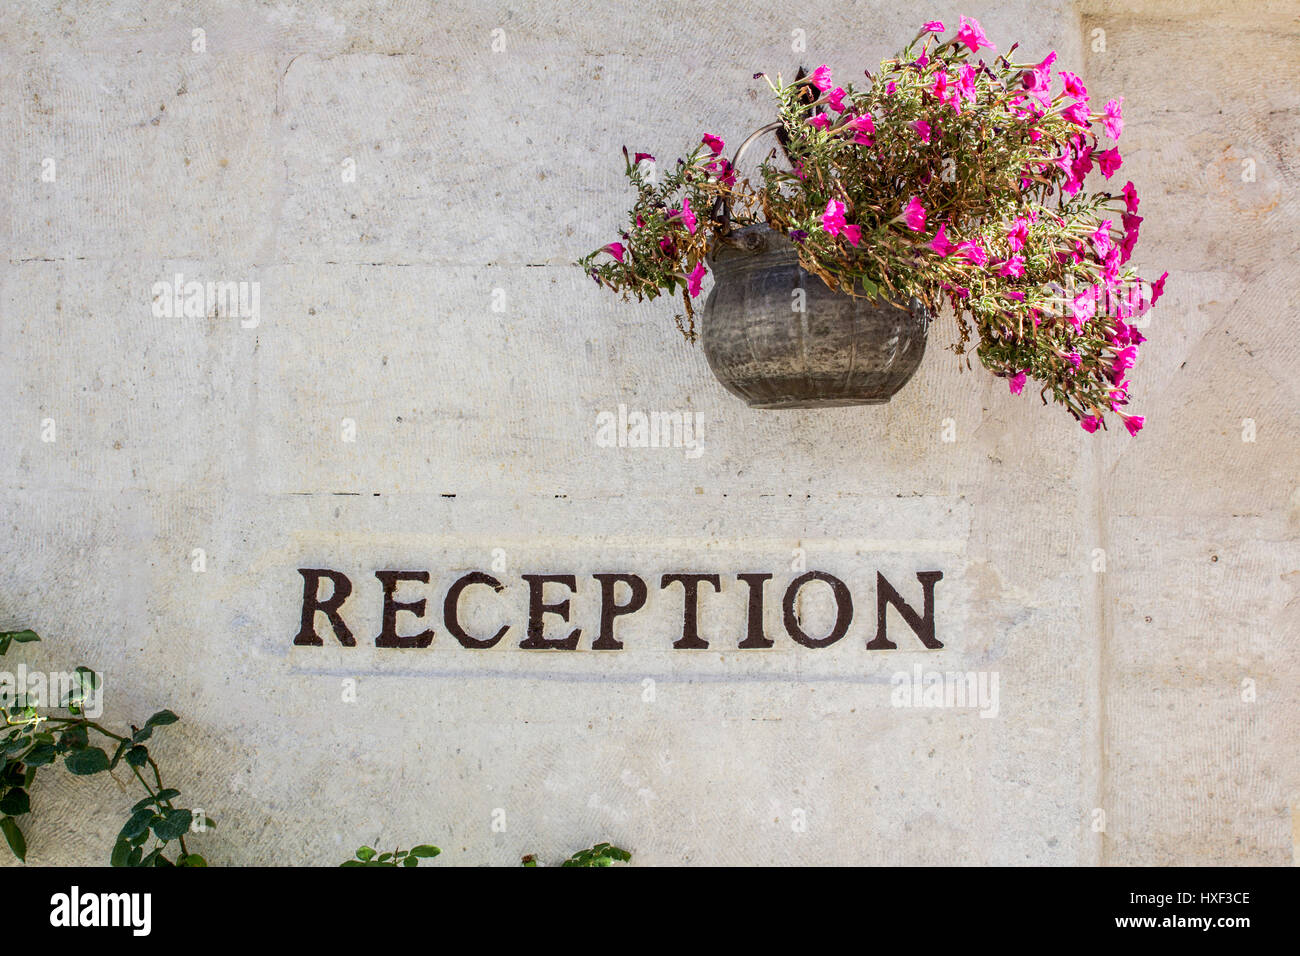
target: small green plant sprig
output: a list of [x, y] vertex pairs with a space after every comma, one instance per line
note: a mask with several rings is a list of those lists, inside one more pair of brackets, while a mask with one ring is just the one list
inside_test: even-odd
[[[203, 856], [190, 851], [185, 836], [198, 821], [200, 830], [216, 826], [211, 819], [175, 804], [180, 792], [163, 784], [160, 770], [146, 744], [155, 730], [179, 720], [169, 709], [160, 711], [122, 735], [111, 731], [85, 714], [86, 704], [101, 687], [101, 676], [87, 667], [76, 668], [68, 691], [56, 707], [68, 711], [67, 717], [37, 711], [43, 700], [30, 705], [25, 698], [25, 689], [4, 703], [3, 769], [0, 774], [0, 827], [11, 850], [20, 861], [26, 861], [27, 843], [17, 819], [31, 812], [30, 792], [39, 768], [60, 762], [71, 773], [82, 777], [112, 771], [125, 764], [147, 796], [134, 805], [111, 850], [110, 865], [136, 867], [207, 866]], [[0, 656], [4, 656], [12, 645], [40, 641], [37, 633], [27, 629], [0, 633]], [[113, 754], [93, 742], [103, 739]]]
[[429, 844], [422, 844], [407, 850], [398, 849], [394, 851], [381, 853], [368, 846], [363, 846], [357, 849], [354, 857], [342, 863], [340, 867], [418, 867], [420, 859], [431, 859], [441, 854], [440, 848]]
[[[368, 846], [358, 848], [354, 857], [342, 863], [341, 867], [415, 867], [419, 865], [419, 860], [438, 856], [441, 852], [438, 847], [426, 844], [407, 850], [399, 850], [381, 853]], [[574, 854], [562, 863], [561, 867], [606, 867], [618, 862], [628, 862], [631, 857], [630, 852], [604, 842]], [[540, 865], [532, 853], [521, 858], [522, 867], [536, 867]]]

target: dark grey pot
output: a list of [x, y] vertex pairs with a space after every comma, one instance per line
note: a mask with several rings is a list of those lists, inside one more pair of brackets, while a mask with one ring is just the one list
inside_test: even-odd
[[[711, 260], [715, 283], [702, 312], [701, 339], [708, 364], [722, 385], [756, 409], [805, 408], [885, 403], [907, 383], [922, 361], [930, 315], [916, 298], [906, 306], [837, 292], [799, 266], [795, 247], [787, 238], [762, 224], [739, 229], [719, 243]], [[804, 310], [797, 312], [795, 290], [802, 289]]]

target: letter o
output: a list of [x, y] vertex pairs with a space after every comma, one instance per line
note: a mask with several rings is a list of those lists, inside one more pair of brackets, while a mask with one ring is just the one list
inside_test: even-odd
[[[786, 590], [783, 600], [784, 625], [790, 637], [797, 643], [810, 648], [826, 647], [843, 638], [852, 622], [853, 610], [852, 598], [846, 585], [835, 576], [819, 571], [809, 571], [794, 579]], [[800, 626], [795, 613], [795, 602], [802, 587], [813, 580], [822, 581], [831, 585], [837, 608], [837, 615], [834, 627], [826, 637], [819, 639], [811, 638]]]

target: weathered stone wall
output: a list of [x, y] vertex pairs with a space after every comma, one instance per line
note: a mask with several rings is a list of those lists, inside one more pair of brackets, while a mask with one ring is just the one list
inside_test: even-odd
[[[1297, 27], [1294, 4], [1031, 2], [928, 7], [815, 0], [805, 4], [344, 3], [30, 4], [0, 24], [0, 122], [8, 253], [0, 269], [0, 435], [7, 538], [0, 560], [0, 626], [32, 625], [46, 640], [21, 658], [53, 669], [85, 662], [105, 672], [107, 719], [121, 723], [169, 705], [184, 721], [158, 734], [157, 751], [189, 799], [221, 824], [197, 843], [211, 862], [336, 862], [358, 844], [438, 842], [450, 862], [509, 862], [615, 839], [644, 863], [1291, 863], [1296, 790], [1300, 489], [1297, 483], [1296, 93]], [[921, 372], [888, 406], [811, 412], [752, 412], [726, 394], [672, 328], [670, 304], [618, 304], [568, 263], [613, 235], [626, 199], [620, 145], [674, 157], [705, 129], [733, 144], [767, 119], [766, 87], [750, 75], [824, 61], [846, 74], [876, 64], [930, 16], [977, 15], [992, 38], [1079, 68], [1099, 96], [1125, 96], [1124, 173], [1143, 193], [1140, 264], [1171, 273], [1133, 381], [1145, 431], [1093, 436], [942, 350], [951, 320], [940, 321]], [[26, 829], [33, 863], [103, 862], [133, 794], [104, 780], [47, 773]], [[801, 648], [784, 635], [779, 601], [799, 556], [848, 582], [857, 608], [850, 633], [830, 649]], [[521, 651], [529, 595], [521, 573], [575, 573], [581, 651]], [[891, 707], [891, 677], [915, 668], [997, 674], [999, 712]], [[174, 277], [259, 283], [258, 319], [155, 317], [153, 284]], [[302, 566], [348, 573], [354, 646], [297, 647]], [[596, 417], [619, 407], [700, 415], [702, 451], [598, 447]], [[922, 569], [942, 569], [934, 611], [943, 650], [926, 650], [891, 610], [892, 651], [872, 651], [877, 570], [919, 608]], [[430, 648], [378, 650], [381, 569], [429, 570], [430, 584], [402, 584], [402, 600], [429, 599]], [[593, 652], [602, 571], [636, 571], [650, 584], [647, 608], [619, 624], [622, 652]], [[478, 634], [513, 625], [498, 648], [465, 650], [442, 627], [442, 597], [456, 576], [497, 564], [506, 590], [466, 596], [466, 623]], [[678, 650], [683, 596], [658, 578], [671, 571], [719, 571], [723, 593], [702, 595], [704, 650]], [[766, 650], [736, 650], [746, 622], [742, 571], [769, 571]]]

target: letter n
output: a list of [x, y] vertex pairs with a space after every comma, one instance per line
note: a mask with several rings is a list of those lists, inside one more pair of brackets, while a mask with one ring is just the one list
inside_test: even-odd
[[892, 604], [927, 649], [940, 649], [944, 645], [935, 638], [934, 606], [933, 595], [935, 582], [943, 578], [942, 571], [923, 571], [915, 573], [923, 589], [923, 612], [919, 615], [905, 602], [900, 594], [884, 577], [881, 573], [877, 571], [877, 631], [874, 639], [866, 645], [868, 650], [894, 649], [898, 646], [887, 638], [886, 623], [888, 606]]

